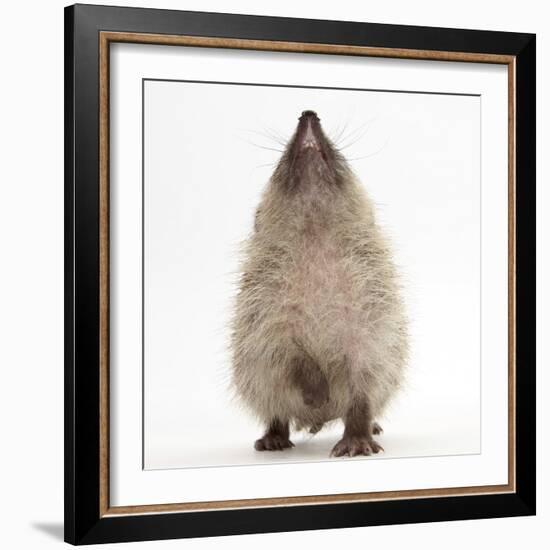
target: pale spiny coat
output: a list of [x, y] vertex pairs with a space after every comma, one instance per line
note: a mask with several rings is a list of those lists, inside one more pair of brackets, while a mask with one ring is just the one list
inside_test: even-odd
[[[312, 118], [309, 130], [299, 127], [287, 147], [264, 193], [256, 215], [255, 229], [245, 245], [241, 280], [232, 327], [233, 383], [239, 397], [267, 426], [276, 418], [298, 429], [308, 427], [315, 433], [329, 420], [344, 418], [356, 400], [367, 398], [370, 422], [379, 416], [402, 382], [408, 349], [407, 325], [396, 272], [388, 244], [375, 220], [373, 205], [343, 157]], [[303, 391], [297, 385], [291, 371], [298, 356], [317, 365], [328, 383], [328, 401], [312, 406], [305, 403]], [[315, 149], [312, 145], [312, 127], [315, 131]], [[344, 454], [371, 454], [358, 450]]]

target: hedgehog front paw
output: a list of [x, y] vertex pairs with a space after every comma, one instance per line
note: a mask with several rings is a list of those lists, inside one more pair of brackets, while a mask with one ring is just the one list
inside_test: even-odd
[[375, 441], [372, 437], [366, 436], [344, 436], [333, 448], [330, 456], [338, 457], [345, 456], [349, 456], [351, 457], [361, 455], [368, 456], [372, 454], [376, 454], [383, 450], [382, 446]]
[[302, 390], [303, 401], [306, 406], [313, 408], [319, 408], [326, 404], [329, 400], [329, 384], [324, 376], [314, 381], [309, 384], [304, 386]]
[[294, 445], [289, 438], [277, 433], [266, 433], [263, 437], [255, 441], [254, 448], [258, 451], [266, 451], [283, 450], [289, 448], [294, 447]]
[[383, 430], [381, 426], [378, 422], [372, 422], [372, 432], [374, 435], [378, 435], [383, 433]]

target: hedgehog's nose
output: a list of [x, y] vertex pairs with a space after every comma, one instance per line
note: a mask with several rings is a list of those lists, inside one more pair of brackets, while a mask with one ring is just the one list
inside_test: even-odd
[[300, 118], [316, 118], [318, 119], [317, 113], [315, 111], [311, 110], [307, 110], [303, 111]]
[[302, 114], [299, 120], [296, 143], [300, 149], [312, 149], [319, 150], [319, 138], [321, 133], [319, 120], [316, 113], [311, 110], [302, 111]]

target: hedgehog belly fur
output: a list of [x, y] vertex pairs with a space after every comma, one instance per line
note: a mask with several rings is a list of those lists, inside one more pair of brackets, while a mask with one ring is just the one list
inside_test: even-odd
[[[275, 417], [293, 422], [298, 427], [321, 425], [327, 421], [344, 416], [354, 396], [368, 396], [373, 415], [378, 416], [401, 382], [406, 353], [405, 324], [392, 262], [376, 225], [372, 223], [352, 224], [348, 236], [340, 234], [330, 224], [305, 221], [299, 231], [280, 232], [278, 239], [264, 241], [260, 235], [254, 235], [248, 244], [244, 278], [238, 298], [233, 335], [233, 380], [237, 393], [264, 423]], [[329, 381], [330, 395], [328, 403], [317, 409], [306, 406], [298, 389], [293, 385], [289, 369], [293, 356], [305, 353], [314, 360]]]

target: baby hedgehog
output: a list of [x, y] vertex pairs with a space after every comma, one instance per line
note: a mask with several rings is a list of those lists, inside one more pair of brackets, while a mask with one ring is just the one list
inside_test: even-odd
[[254, 232], [247, 241], [232, 327], [233, 384], [237, 394], [266, 425], [266, 433], [254, 443], [257, 451], [286, 449], [294, 446], [290, 439], [290, 427], [317, 433], [326, 422], [341, 418], [345, 427], [342, 438], [332, 449], [331, 456], [371, 455], [383, 449], [372, 437], [381, 431], [376, 420], [402, 381], [407, 355], [407, 325], [391, 252], [376, 222], [372, 205], [343, 156], [323, 132], [318, 115], [309, 109], [301, 114], [296, 131], [286, 147], [264, 193], [256, 214]]

